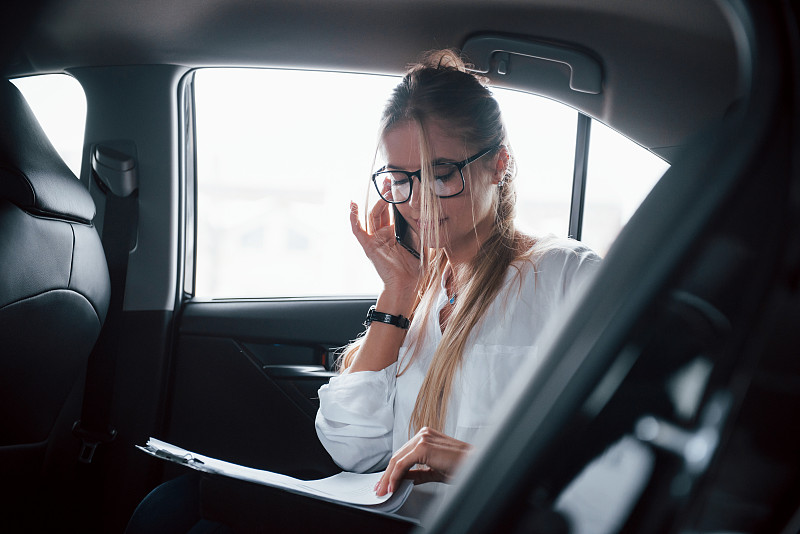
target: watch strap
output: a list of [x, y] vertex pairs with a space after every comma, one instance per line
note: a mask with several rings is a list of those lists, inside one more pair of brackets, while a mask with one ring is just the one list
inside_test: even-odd
[[377, 311], [375, 305], [370, 307], [370, 308], [363, 324], [368, 327], [372, 322], [377, 322], [392, 325], [402, 329], [408, 329], [410, 324], [410, 320], [402, 315], [393, 315]]

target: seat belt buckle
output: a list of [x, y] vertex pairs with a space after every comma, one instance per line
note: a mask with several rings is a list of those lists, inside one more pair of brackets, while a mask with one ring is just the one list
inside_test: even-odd
[[117, 435], [117, 430], [110, 426], [106, 431], [94, 431], [88, 430], [81, 425], [81, 420], [77, 420], [73, 425], [72, 432], [75, 436], [81, 440], [82, 444], [78, 459], [80, 463], [91, 464], [98, 445], [108, 443], [114, 440]]

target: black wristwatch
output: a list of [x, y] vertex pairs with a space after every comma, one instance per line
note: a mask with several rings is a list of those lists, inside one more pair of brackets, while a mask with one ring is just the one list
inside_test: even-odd
[[398, 316], [376, 311], [376, 307], [374, 304], [369, 310], [366, 316], [366, 318], [363, 324], [367, 327], [373, 322], [378, 322], [396, 326], [397, 327], [403, 329], [408, 329], [410, 324], [410, 320], [402, 315]]

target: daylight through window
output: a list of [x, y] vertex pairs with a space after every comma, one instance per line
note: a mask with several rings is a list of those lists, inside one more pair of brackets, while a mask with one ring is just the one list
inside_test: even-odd
[[[363, 214], [375, 164], [378, 124], [384, 103], [399, 79], [395, 77], [322, 72], [257, 69], [203, 69], [195, 74], [198, 203], [196, 293], [199, 297], [267, 297], [376, 295], [381, 282], [351, 233], [348, 219], [350, 200], [358, 202]], [[528, 233], [566, 235], [568, 231], [577, 121], [577, 111], [554, 101], [520, 92], [493, 88], [506, 121], [512, 148], [518, 161], [518, 226]], [[587, 218], [609, 226], [587, 233], [604, 249], [603, 239], [616, 234], [642, 196], [638, 188], [633, 199], [613, 208], [605, 205], [605, 197], [593, 204]], [[599, 176], [604, 175], [599, 157], [590, 170]], [[627, 181], [620, 184], [613, 194], [624, 198]], [[595, 204], [615, 214], [595, 216]], [[374, 190], [369, 195], [371, 204], [378, 200]], [[618, 156], [606, 154], [609, 161], [620, 161]], [[611, 131], [627, 145], [634, 144]], [[651, 158], [659, 159], [637, 146]]]

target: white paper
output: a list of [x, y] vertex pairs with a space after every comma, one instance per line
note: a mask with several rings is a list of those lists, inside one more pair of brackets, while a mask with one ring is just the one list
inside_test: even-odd
[[378, 497], [373, 489], [383, 473], [361, 474], [357, 473], [343, 472], [324, 479], [305, 481], [273, 472], [246, 467], [195, 453], [151, 437], [145, 447], [136, 446], [150, 455], [180, 464], [204, 472], [212, 473], [279, 488], [329, 501], [358, 506], [370, 510], [391, 513], [400, 508], [412, 490], [413, 483], [405, 479], [394, 493]]

